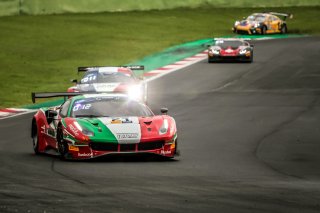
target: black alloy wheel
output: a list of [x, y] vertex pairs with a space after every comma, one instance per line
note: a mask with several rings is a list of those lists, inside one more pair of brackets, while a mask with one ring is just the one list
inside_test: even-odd
[[57, 136], [58, 150], [60, 154], [61, 159], [66, 159], [66, 156], [68, 152], [68, 146], [67, 142], [63, 139], [63, 133], [62, 128], [60, 125], [57, 129]]

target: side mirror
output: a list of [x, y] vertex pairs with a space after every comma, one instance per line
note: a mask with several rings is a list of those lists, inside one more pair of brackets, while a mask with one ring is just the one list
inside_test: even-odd
[[162, 114], [167, 114], [168, 110], [168, 108], [161, 108], [161, 110], [160, 110]]
[[71, 79], [71, 82], [77, 84], [78, 83], [77, 79]]
[[58, 115], [57, 111], [51, 110], [49, 110], [48, 113], [48, 118], [52, 118]]

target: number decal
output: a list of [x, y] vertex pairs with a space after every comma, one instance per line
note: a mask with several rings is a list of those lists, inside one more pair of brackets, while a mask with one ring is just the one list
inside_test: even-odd
[[95, 75], [89, 75], [85, 77], [80, 81], [83, 83], [85, 83], [90, 82], [96, 80], [97, 76]]
[[90, 109], [91, 105], [92, 104], [88, 104], [80, 105], [82, 104], [77, 104], [73, 107], [73, 111], [83, 110], [87, 110]]

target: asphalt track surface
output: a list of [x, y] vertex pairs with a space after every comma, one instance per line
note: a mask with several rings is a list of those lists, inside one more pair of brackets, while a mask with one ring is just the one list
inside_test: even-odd
[[149, 100], [151, 108], [156, 111], [166, 105], [169, 109], [169, 113], [176, 118], [179, 134], [179, 147], [182, 155], [176, 160], [167, 161], [151, 156], [112, 156], [98, 160], [81, 162], [63, 161], [56, 157], [44, 155], [37, 156], [33, 154], [31, 146], [30, 129], [31, 114], [0, 120], [0, 212], [166, 212], [320, 212], [320, 104], [319, 100], [320, 86], [320, 38], [309, 37], [281, 40], [255, 41], [254, 60], [253, 64], [229, 63], [208, 64], [206, 60], [153, 81], [149, 85]]

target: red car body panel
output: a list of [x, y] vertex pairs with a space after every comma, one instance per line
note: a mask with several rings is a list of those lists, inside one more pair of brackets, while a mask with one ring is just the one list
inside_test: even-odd
[[[38, 136], [38, 151], [41, 153], [53, 153], [48, 150], [54, 150], [56, 155], [58, 154], [57, 129], [58, 125], [62, 128], [63, 134], [66, 139], [69, 135], [77, 141], [76, 145], [68, 141], [68, 158], [73, 159], [88, 159], [110, 154], [143, 153], [150, 153], [171, 158], [175, 156], [177, 147], [176, 146], [176, 135], [177, 131], [175, 122], [173, 118], [167, 115], [159, 115], [148, 117], [138, 117], [141, 130], [141, 138], [139, 142], [131, 145], [117, 143], [115, 150], [96, 150], [92, 148], [91, 143], [93, 143], [88, 136], [83, 134], [74, 124], [76, 118], [69, 117], [62, 119], [58, 114], [56, 119], [49, 124], [46, 115], [46, 110], [40, 109], [34, 116], [33, 118], [37, 128]], [[168, 122], [168, 130], [164, 135], [159, 135], [159, 131], [165, 118]], [[48, 110], [57, 110], [57, 108], [48, 108]], [[163, 145], [159, 146], [155, 146], [155, 142]]]

